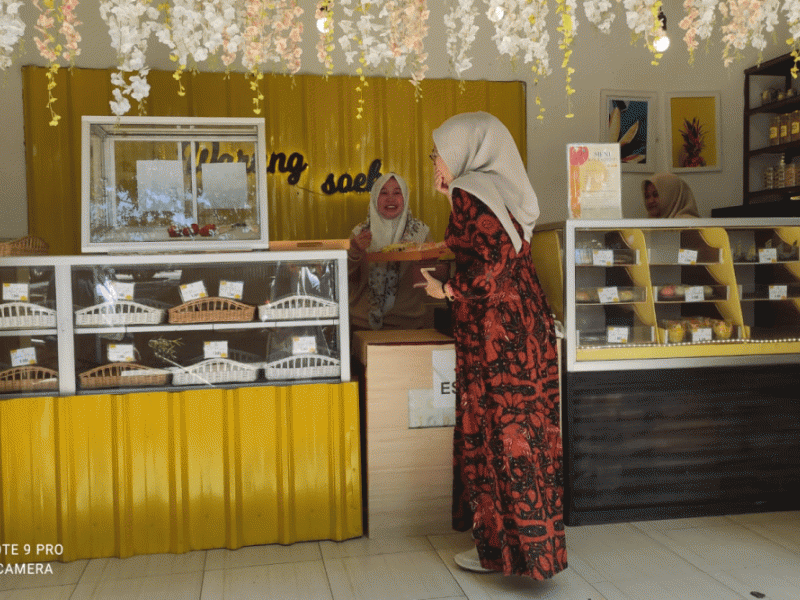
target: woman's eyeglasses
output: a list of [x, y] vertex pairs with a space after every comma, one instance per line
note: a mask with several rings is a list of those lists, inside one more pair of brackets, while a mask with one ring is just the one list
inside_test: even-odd
[[432, 162], [435, 163], [437, 158], [439, 158], [439, 155], [436, 149], [433, 149], [430, 154], [429, 156]]

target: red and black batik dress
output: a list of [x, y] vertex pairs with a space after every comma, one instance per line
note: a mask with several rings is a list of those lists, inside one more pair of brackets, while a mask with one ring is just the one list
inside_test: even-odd
[[545, 580], [567, 567], [562, 504], [563, 480], [561, 442], [559, 432], [559, 389], [557, 355], [552, 315], [535, 273], [527, 241], [518, 254], [500, 222], [487, 206], [466, 192], [453, 190], [453, 208], [444, 239], [455, 255], [456, 271], [450, 282], [455, 299], [453, 303], [457, 397], [454, 455], [453, 527], [461, 532], [472, 528], [482, 566], [509, 575], [522, 575]]

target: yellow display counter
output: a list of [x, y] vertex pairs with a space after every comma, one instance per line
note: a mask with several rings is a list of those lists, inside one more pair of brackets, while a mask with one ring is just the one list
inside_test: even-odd
[[[268, 386], [112, 395], [19, 398], [0, 401], [0, 475], [2, 479], [0, 514], [0, 544], [18, 544], [20, 555], [3, 557], [7, 563], [190, 552], [196, 550], [329, 539], [338, 541], [362, 535], [358, 394], [357, 382], [278, 387]], [[53, 551], [32, 556], [23, 553], [26, 544], [34, 550], [41, 544]]]

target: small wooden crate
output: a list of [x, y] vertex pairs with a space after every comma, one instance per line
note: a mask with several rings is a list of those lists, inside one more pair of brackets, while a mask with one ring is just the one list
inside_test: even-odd
[[112, 387], [161, 386], [167, 385], [171, 374], [168, 370], [152, 368], [134, 363], [119, 362], [121, 363], [111, 363], [94, 368], [79, 374], [79, 380], [81, 388], [90, 389]]
[[75, 311], [76, 321], [76, 326], [105, 326], [158, 324], [163, 322], [166, 312], [161, 309], [126, 300], [118, 300], [114, 302], [107, 302]]
[[237, 301], [229, 298], [215, 297], [205, 297], [189, 301], [169, 309], [169, 323], [175, 324], [186, 323], [241, 322], [253, 321], [255, 313], [255, 307]]
[[305, 295], [291, 295], [272, 302], [268, 302], [263, 305], [259, 306], [259, 317], [260, 321], [275, 320], [337, 318], [339, 313], [339, 308], [337, 303], [330, 300], [318, 297]]
[[173, 368], [173, 385], [210, 385], [231, 382], [251, 382], [257, 380], [262, 364], [247, 364], [224, 358], [212, 358], [188, 367]]
[[27, 236], [15, 240], [0, 242], [0, 256], [24, 256], [47, 255], [49, 251], [49, 246], [45, 241], [37, 237], [31, 236]]
[[13, 368], [0, 372], [0, 392], [25, 391], [49, 391], [58, 389], [58, 373], [54, 370], [36, 365], [27, 365]]
[[301, 354], [280, 359], [265, 364], [265, 375], [268, 380], [283, 380], [339, 377], [341, 373], [341, 368], [339, 359], [317, 354]]
[[0, 304], [0, 329], [32, 328], [54, 328], [56, 325], [56, 313], [54, 310], [25, 302], [14, 301], [6, 303]]

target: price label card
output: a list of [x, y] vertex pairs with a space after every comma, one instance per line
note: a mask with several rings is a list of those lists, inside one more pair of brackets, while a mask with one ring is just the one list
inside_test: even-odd
[[203, 281], [199, 281], [187, 284], [180, 285], [180, 291], [183, 302], [187, 302], [195, 299], [208, 297], [208, 295]]
[[130, 282], [110, 281], [109, 286], [116, 299], [127, 300], [133, 300], [134, 296], [134, 283]]
[[592, 253], [591, 249], [585, 248], [575, 248], [575, 260], [576, 264], [581, 265], [587, 265], [592, 264]]
[[629, 327], [613, 326], [607, 328], [607, 343], [614, 344], [627, 344], [629, 337]]
[[769, 300], [783, 300], [787, 299], [787, 285], [769, 285]]
[[708, 342], [712, 341], [712, 328], [700, 328], [691, 332], [692, 342]]
[[760, 263], [773, 263], [777, 262], [777, 248], [764, 248], [758, 250], [759, 260]]
[[229, 298], [237, 300], [241, 300], [243, 293], [243, 287], [244, 283], [241, 281], [229, 281], [221, 280], [219, 286], [219, 297]]
[[703, 286], [690, 286], [685, 288], [685, 302], [701, 302], [705, 300], [704, 290]]
[[228, 341], [204, 341], [204, 358], [208, 359], [215, 358], [228, 358]]
[[292, 339], [292, 355], [303, 354], [317, 354], [316, 338], [313, 336], [294, 336]]
[[598, 297], [600, 303], [610, 303], [619, 302], [619, 295], [617, 287], [610, 287], [606, 288], [598, 288]]
[[108, 360], [111, 362], [134, 362], [134, 348], [132, 344], [109, 344], [107, 351]]
[[698, 254], [697, 250], [685, 249], [680, 249], [678, 259], [679, 264], [692, 265], [696, 264]]
[[29, 293], [29, 285], [25, 283], [3, 283], [2, 299], [8, 301], [16, 301], [27, 302], [30, 296]]
[[16, 367], [28, 365], [35, 365], [37, 361], [36, 356], [35, 348], [30, 347], [13, 350], [10, 353], [12, 366]]
[[607, 250], [592, 250], [592, 264], [595, 266], [613, 266], [614, 260], [613, 250]]

